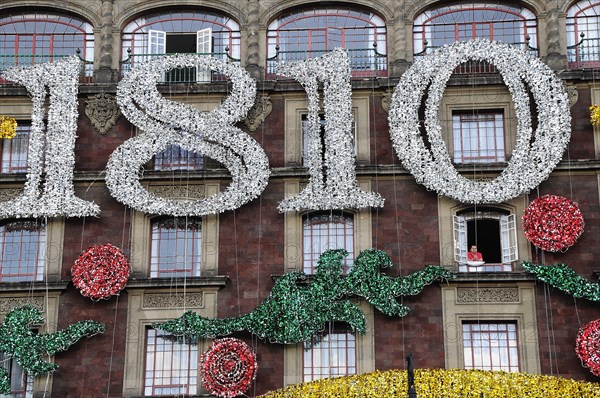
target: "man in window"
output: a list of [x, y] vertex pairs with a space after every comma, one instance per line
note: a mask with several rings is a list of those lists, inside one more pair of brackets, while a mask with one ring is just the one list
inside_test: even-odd
[[481, 253], [477, 251], [477, 246], [472, 244], [469, 252], [468, 255], [468, 261], [473, 262], [481, 262], [483, 261], [483, 257]]

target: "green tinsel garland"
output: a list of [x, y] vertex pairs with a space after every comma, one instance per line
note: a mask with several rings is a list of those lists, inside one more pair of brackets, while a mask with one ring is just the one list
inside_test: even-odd
[[428, 266], [422, 270], [405, 277], [393, 278], [380, 273], [380, 267], [391, 267], [392, 263], [388, 255], [376, 249], [370, 249], [360, 252], [348, 276], [342, 276], [342, 262], [348, 253], [344, 250], [330, 250], [321, 255], [315, 273], [307, 285], [297, 284], [298, 281], [306, 279], [306, 274], [298, 271], [289, 273], [278, 279], [269, 295], [254, 311], [242, 316], [218, 319], [205, 318], [192, 311], [187, 311], [182, 317], [152, 326], [176, 335], [210, 338], [225, 336], [237, 331], [246, 330], [261, 338], [274, 343], [292, 344], [308, 340], [323, 329], [324, 324], [329, 321], [343, 321], [362, 334], [366, 331], [364, 315], [356, 304], [349, 300], [348, 296], [361, 296], [378, 309], [388, 315], [403, 316], [409, 312], [409, 308], [398, 302], [396, 297], [419, 294], [425, 286], [435, 281], [454, 278], [453, 274], [440, 266]]
[[582, 298], [593, 301], [600, 301], [600, 284], [590, 282], [578, 274], [566, 264], [560, 264], [549, 266], [534, 264], [523, 260], [522, 266], [528, 271], [535, 274], [537, 279], [578, 298]]
[[[80, 321], [60, 331], [46, 334], [37, 334], [32, 331], [31, 326], [44, 324], [44, 320], [39, 309], [29, 305], [11, 310], [6, 316], [0, 328], [0, 352], [5, 353], [7, 357], [12, 358], [29, 374], [33, 376], [54, 371], [59, 367], [55, 364], [45, 361], [47, 357], [61, 351], [65, 351], [82, 337], [89, 337], [104, 331], [104, 325], [90, 320]], [[8, 373], [4, 368], [0, 367], [0, 394], [10, 394], [10, 381]]]

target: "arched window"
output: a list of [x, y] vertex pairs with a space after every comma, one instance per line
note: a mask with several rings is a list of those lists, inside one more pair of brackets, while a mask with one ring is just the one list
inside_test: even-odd
[[414, 21], [413, 31], [414, 49], [414, 54], [421, 54], [438, 47], [458, 41], [467, 41], [473, 38], [479, 37], [513, 44], [531, 49], [537, 48], [537, 22], [533, 13], [524, 7], [482, 2], [480, 3], [471, 3], [453, 4], [428, 10], [417, 16]]
[[568, 61], [570, 67], [597, 66], [600, 59], [600, 4], [596, 1], [586, 0], [575, 3], [567, 10], [566, 27], [568, 53]]
[[201, 219], [193, 218], [160, 218], [152, 222], [150, 265], [150, 278], [181, 277], [189, 277], [200, 276], [201, 267], [202, 227]]
[[[473, 207], [458, 212], [454, 217], [453, 227], [454, 231], [455, 259], [459, 266], [459, 272], [492, 272], [513, 271], [512, 262], [516, 261], [518, 257], [515, 215], [502, 209], [479, 207]], [[467, 262], [467, 252], [472, 245], [477, 246], [478, 251], [482, 253], [484, 265], [472, 266]]]
[[321, 254], [326, 251], [332, 249], [345, 249], [348, 253], [344, 263], [343, 269], [346, 273], [353, 263], [354, 253], [354, 222], [352, 214], [338, 211], [324, 213], [320, 212], [310, 213], [303, 217], [303, 269], [305, 273], [310, 274], [315, 272], [318, 260]]
[[[129, 69], [136, 63], [164, 54], [185, 53], [211, 54], [211, 56], [239, 60], [240, 56], [240, 29], [239, 24], [228, 16], [211, 12], [190, 10], [174, 11], [157, 12], [141, 16], [128, 23], [124, 28], [122, 34], [122, 52], [123, 62], [122, 73], [126, 74]], [[172, 82], [208, 81], [215, 80], [215, 76], [211, 76], [210, 71], [197, 71], [191, 68], [187, 68], [167, 75], [166, 80]]]
[[31, 220], [18, 220], [3, 222], [0, 226], [0, 282], [42, 281], [44, 278], [44, 260], [46, 245], [46, 224], [42, 221], [33, 219]]
[[[92, 25], [80, 19], [71, 16], [44, 12], [20, 12], [0, 15], [0, 72], [12, 66], [19, 65], [27, 65], [48, 62], [64, 56], [76, 54], [79, 49], [81, 58], [92, 61], [94, 57], [94, 39]], [[93, 67], [89, 63], [85, 69], [85, 77], [92, 77]]]
[[268, 74], [274, 76], [276, 62], [282, 60], [302, 60], [321, 56], [325, 53], [339, 47], [348, 49], [354, 76], [384, 76], [387, 69], [386, 60], [386, 31], [385, 24], [382, 18], [369, 11], [346, 8], [318, 8], [297, 9], [280, 16], [269, 24], [267, 32], [268, 48]]

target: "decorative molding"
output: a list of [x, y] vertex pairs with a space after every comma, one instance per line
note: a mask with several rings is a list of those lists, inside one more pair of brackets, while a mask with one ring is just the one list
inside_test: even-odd
[[457, 292], [456, 301], [459, 303], [473, 303], [477, 302], [492, 303], [510, 303], [519, 302], [519, 289], [515, 287], [513, 288], [478, 288], [471, 287], [467, 288], [457, 288]]
[[175, 199], [181, 199], [183, 200], [192, 198], [195, 199], [206, 198], [205, 185], [189, 185], [185, 186], [167, 185], [155, 185], [148, 187], [148, 191], [156, 195], [164, 198]]
[[100, 134], [104, 135], [113, 127], [117, 119], [121, 114], [116, 102], [115, 97], [106, 93], [98, 93], [86, 101], [85, 114], [90, 120], [92, 124]]
[[382, 95], [381, 106], [386, 113], [389, 113], [390, 105], [392, 101], [393, 90], [386, 90], [386, 92]]
[[30, 297], [26, 296], [24, 297], [0, 297], [0, 313], [5, 314], [9, 312], [15, 308], [21, 307], [26, 305], [30, 305], [43, 311], [44, 311], [44, 297]]
[[258, 127], [266, 118], [270, 114], [272, 110], [272, 103], [270, 97], [267, 95], [258, 95], [253, 105], [247, 113], [244, 123], [250, 131], [256, 131]]
[[143, 295], [143, 308], [201, 308], [203, 305], [203, 293], [189, 293], [185, 294], [161, 293], [147, 293]]
[[0, 190], [0, 202], [10, 201], [10, 200], [14, 199], [23, 193], [23, 189], [21, 188], [3, 188], [1, 189]]
[[566, 89], [569, 102], [569, 105], [571, 108], [577, 103], [578, 99], [578, 91], [576, 86], [568, 85], [567, 84]]

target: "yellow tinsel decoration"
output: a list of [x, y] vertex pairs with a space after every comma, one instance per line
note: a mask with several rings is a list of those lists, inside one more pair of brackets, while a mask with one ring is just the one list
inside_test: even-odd
[[592, 125], [600, 125], [600, 106], [598, 105], [593, 105], [589, 107], [590, 113], [590, 117]]
[[11, 117], [0, 116], [0, 139], [12, 139], [16, 135], [17, 123], [15, 119]]
[[[574, 380], [553, 376], [516, 373], [453, 369], [449, 370], [437, 369], [415, 369], [415, 385], [418, 398], [541, 398], [589, 398], [600, 397], [600, 384]], [[366, 374], [329, 379], [324, 379], [287, 387], [281, 390], [273, 391], [261, 396], [265, 398], [375, 398], [407, 397], [407, 371], [391, 370], [389, 371], [377, 371]]]

